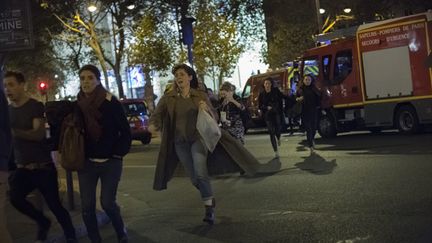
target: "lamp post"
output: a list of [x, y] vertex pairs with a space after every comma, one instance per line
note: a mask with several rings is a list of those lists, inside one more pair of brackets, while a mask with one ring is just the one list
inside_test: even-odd
[[320, 5], [320, 1], [319, 0], [315, 0], [316, 13], [317, 17], [318, 30], [318, 34], [320, 34], [322, 30], [322, 22], [321, 15], [320, 11], [321, 11]]

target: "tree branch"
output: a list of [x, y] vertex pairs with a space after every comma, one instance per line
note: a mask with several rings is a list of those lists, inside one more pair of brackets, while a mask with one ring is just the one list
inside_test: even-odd
[[71, 26], [60, 18], [57, 14], [54, 13], [53, 15], [65, 26], [69, 29], [73, 31], [78, 33], [83, 34], [82, 31], [81, 31], [78, 29]]

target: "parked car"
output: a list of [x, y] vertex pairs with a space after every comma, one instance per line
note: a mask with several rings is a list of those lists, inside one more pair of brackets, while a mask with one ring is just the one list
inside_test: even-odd
[[151, 140], [152, 134], [148, 131], [149, 121], [149, 115], [146, 103], [143, 99], [121, 99], [120, 102], [122, 103], [123, 107], [131, 128], [132, 140], [138, 140], [142, 142], [142, 144], [149, 144]]

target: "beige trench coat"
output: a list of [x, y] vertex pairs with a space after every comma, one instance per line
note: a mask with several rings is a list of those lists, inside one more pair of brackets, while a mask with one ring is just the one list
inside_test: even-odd
[[[174, 146], [175, 120], [175, 100], [178, 93], [174, 90], [164, 95], [159, 102], [150, 119], [150, 124], [154, 125], [161, 133], [161, 143], [156, 168], [153, 188], [156, 190], [162, 190], [167, 188], [167, 183], [172, 177], [178, 165], [179, 160], [176, 154]], [[270, 173], [277, 172], [280, 168], [280, 163], [264, 164], [260, 164], [252, 154], [244, 148], [244, 146], [227, 132], [222, 129], [222, 136], [214, 151], [208, 155], [208, 169], [210, 175], [238, 172], [240, 168], [245, 171], [248, 175], [254, 175], [261, 172], [266, 173]], [[199, 101], [205, 101], [209, 107], [212, 107], [206, 93], [191, 88], [190, 96], [193, 102], [198, 107]], [[214, 117], [217, 117], [216, 113], [213, 108]]]

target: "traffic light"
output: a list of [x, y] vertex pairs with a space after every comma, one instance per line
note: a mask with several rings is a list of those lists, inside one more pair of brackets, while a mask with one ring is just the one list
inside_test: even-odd
[[195, 18], [191, 17], [183, 17], [180, 22], [181, 26], [182, 40], [183, 44], [188, 45], [192, 45], [193, 43], [193, 30], [192, 23], [195, 22]]
[[39, 83], [38, 86], [39, 91], [41, 95], [46, 95], [48, 87], [48, 84], [45, 82], [43, 81]]

